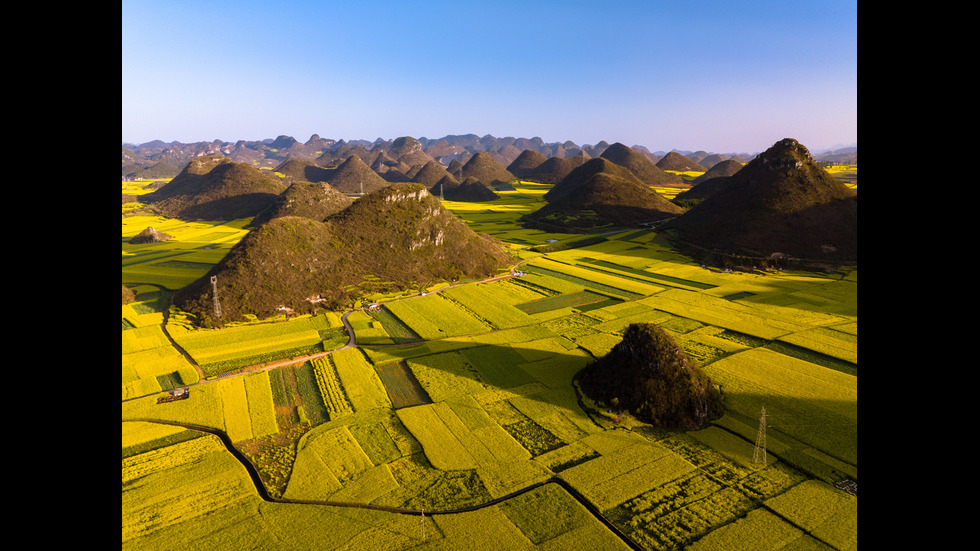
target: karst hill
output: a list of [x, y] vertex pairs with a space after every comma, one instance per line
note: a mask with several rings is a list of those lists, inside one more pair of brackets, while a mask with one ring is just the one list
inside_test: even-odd
[[730, 177], [739, 171], [743, 166], [741, 162], [729, 159], [717, 163], [691, 182], [692, 187], [676, 195], [672, 202], [689, 209], [728, 184]]
[[724, 406], [720, 393], [708, 376], [684, 351], [665, 330], [655, 324], [635, 323], [628, 326], [621, 341], [606, 355], [586, 367], [576, 376], [576, 380], [586, 395], [607, 407], [619, 408], [630, 413], [640, 420], [668, 430], [697, 430], [705, 427], [713, 420], [723, 416]]
[[286, 187], [278, 177], [264, 172], [250, 165], [235, 162], [221, 155], [209, 155], [192, 159], [181, 172], [168, 183], [159, 189], [142, 197], [142, 202], [149, 204], [153, 210], [165, 216], [187, 220], [230, 220], [254, 216], [271, 205]]
[[654, 164], [663, 171], [675, 171], [682, 172], [686, 171], [705, 172], [707, 168], [687, 157], [675, 151], [670, 151]]
[[255, 217], [250, 224], [251, 227], [257, 227], [275, 218], [287, 216], [296, 216], [321, 221], [351, 205], [353, 200], [326, 182], [318, 182], [296, 181], [289, 186], [277, 199], [275, 203]]
[[630, 170], [638, 179], [650, 186], [683, 185], [685, 181], [678, 175], [669, 173], [660, 168], [651, 160], [634, 149], [617, 142], [605, 149], [600, 157], [611, 161]]
[[765, 258], [792, 257], [814, 261], [843, 262], [857, 261], [857, 193], [832, 176], [815, 162], [805, 146], [788, 137], [778, 142], [734, 173], [722, 187], [682, 215], [666, 223], [662, 228], [681, 245], [695, 246], [689, 251], [709, 263], [721, 263], [723, 257], [712, 258], [716, 254], [730, 257]]
[[[251, 231], [206, 275], [178, 292], [174, 298], [175, 305], [197, 317], [198, 322], [205, 326], [243, 320], [250, 314], [262, 319], [286, 312], [301, 314], [320, 309], [340, 309], [371, 293], [416, 289], [440, 281], [491, 277], [512, 264], [512, 256], [498, 240], [475, 232], [448, 210], [419, 183], [397, 183], [368, 194], [322, 222], [295, 216], [275, 218]], [[215, 317], [211, 276], [216, 276], [221, 317]]]
[[538, 210], [521, 218], [523, 225], [554, 231], [593, 231], [605, 227], [631, 226], [663, 220], [680, 214], [684, 210], [654, 191], [625, 167], [603, 157], [599, 157], [588, 161], [573, 170], [543, 196], [548, 203]]
[[502, 164], [487, 152], [479, 152], [464, 163], [458, 174], [453, 174], [461, 183], [468, 178], [472, 177], [488, 186], [492, 186], [497, 182], [509, 183], [514, 180], [514, 175], [509, 172]]

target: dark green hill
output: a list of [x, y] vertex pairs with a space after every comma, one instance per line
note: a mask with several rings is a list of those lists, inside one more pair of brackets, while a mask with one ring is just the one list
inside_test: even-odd
[[421, 184], [431, 192], [433, 187], [446, 176], [452, 177], [442, 164], [434, 160], [428, 162], [419, 169], [414, 175], [410, 181]]
[[517, 178], [523, 178], [532, 174], [534, 169], [543, 163], [548, 159], [545, 155], [537, 151], [530, 149], [524, 149], [515, 160], [505, 168]]
[[[813, 261], [842, 262], [857, 260], [857, 194], [827, 172], [814, 161], [805, 147], [795, 140], [787, 138], [777, 143], [732, 175], [724, 186], [682, 215], [666, 223], [662, 228], [682, 243], [693, 244], [700, 250], [717, 252], [725, 255], [758, 258], [784, 255]], [[702, 257], [703, 261], [714, 264], [721, 263], [720, 259]]]
[[598, 157], [588, 161], [572, 171], [543, 196], [548, 204], [536, 211], [522, 217], [521, 222], [529, 227], [566, 231], [593, 231], [605, 227], [632, 226], [662, 220], [680, 214], [684, 210], [650, 189], [628, 169], [602, 157]]
[[672, 150], [654, 164], [659, 168], [665, 171], [669, 170], [678, 171], [698, 171], [703, 172], [708, 169], [702, 165], [683, 155]]
[[230, 220], [254, 216], [274, 203], [286, 186], [275, 176], [249, 165], [234, 162], [222, 155], [209, 155], [195, 158], [173, 179], [155, 192], [142, 196], [141, 200], [150, 205], [152, 209], [167, 217], [189, 220]]
[[575, 156], [570, 158], [558, 157], [550, 157], [532, 170], [529, 171], [524, 177], [530, 180], [547, 184], [556, 184], [588, 159], [583, 156]]
[[627, 328], [621, 341], [608, 354], [582, 370], [575, 378], [586, 395], [606, 406], [628, 411], [640, 420], [668, 430], [699, 430], [724, 414], [724, 406], [721, 395], [708, 376], [674, 341], [668, 333], [656, 325], [647, 323], [634, 323]]
[[717, 163], [712, 166], [701, 175], [696, 178], [691, 182], [694, 187], [706, 181], [714, 178], [731, 176], [738, 172], [743, 167], [742, 163], [733, 159], [729, 159]]
[[617, 141], [605, 149], [600, 157], [607, 159], [628, 169], [638, 178], [649, 186], [655, 186], [685, 184], [684, 180], [678, 175], [665, 172], [649, 159], [633, 149]]
[[729, 159], [715, 164], [703, 174], [692, 181], [693, 187], [676, 195], [671, 201], [685, 208], [690, 208], [698, 204], [708, 197], [724, 187], [729, 181], [731, 176], [738, 172], [742, 168], [743, 164], [735, 160]]
[[373, 170], [357, 154], [352, 154], [339, 166], [328, 173], [328, 182], [341, 193], [370, 193], [386, 187], [390, 184]]
[[[470, 177], [460, 184], [456, 186], [447, 186], [444, 191], [445, 199], [454, 201], [469, 202], [482, 202], [495, 200], [499, 197], [484, 183], [475, 179], [474, 177]], [[452, 175], [446, 175], [451, 179]]]
[[396, 160], [404, 163], [410, 167], [423, 165], [435, 159], [423, 151], [423, 147], [417, 139], [409, 136], [396, 138], [387, 150], [387, 155]]
[[499, 181], [506, 183], [512, 182], [515, 178], [502, 164], [495, 159], [489, 153], [481, 151], [473, 155], [463, 166], [460, 170], [460, 175], [456, 178], [462, 182], [469, 177], [473, 177], [490, 187], [494, 182]]
[[249, 226], [256, 227], [267, 222], [272, 219], [287, 216], [296, 216], [321, 221], [349, 206], [354, 201], [325, 182], [313, 182], [297, 181], [290, 185], [270, 208], [258, 214]]
[[[225, 258], [206, 275], [178, 292], [173, 299], [176, 306], [196, 316], [204, 326], [245, 319], [247, 313], [264, 319], [282, 312], [308, 313], [317, 308], [340, 309], [369, 293], [419, 288], [438, 281], [490, 277], [514, 262], [502, 243], [491, 237], [475, 233], [418, 183], [395, 184], [364, 196], [342, 211], [322, 222], [293, 216], [276, 218], [253, 230], [233, 248]], [[222, 314], [221, 319], [215, 318], [210, 277], [215, 275]]]
[[273, 170], [283, 175], [287, 181], [327, 182], [329, 171], [318, 165], [311, 159], [302, 159], [294, 157], [289, 157]]

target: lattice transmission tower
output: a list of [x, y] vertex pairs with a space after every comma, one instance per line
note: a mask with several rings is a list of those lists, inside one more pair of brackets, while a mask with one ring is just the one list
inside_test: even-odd
[[761, 413], [760, 422], [753, 458], [753, 463], [758, 464], [766, 465], [767, 458], [766, 449], [766, 434], [767, 424], [765, 407], [763, 405]]
[[222, 314], [218, 297], [218, 293], [216, 281], [216, 275], [211, 276], [211, 280], [213, 291], [213, 296], [214, 308], [215, 316], [220, 318]]

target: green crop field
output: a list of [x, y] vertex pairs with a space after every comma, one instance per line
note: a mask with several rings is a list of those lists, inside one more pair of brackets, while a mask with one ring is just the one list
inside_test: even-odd
[[[548, 185], [522, 182], [485, 203], [443, 202], [475, 231], [497, 236], [519, 255], [521, 274], [489, 282], [442, 282], [423, 294], [377, 297], [383, 307], [250, 321], [210, 330], [192, 328], [185, 313], [168, 306], [169, 294], [204, 274], [246, 234], [247, 220], [190, 223], [140, 215], [123, 217], [123, 283], [137, 294], [122, 310], [123, 549], [628, 549], [666, 550], [689, 549], [855, 549], [857, 540], [857, 268], [846, 266], [833, 273], [720, 271], [701, 266], [676, 252], [652, 229], [626, 230], [596, 238], [524, 229], [516, 219], [541, 206]], [[676, 432], [657, 429], [585, 397], [572, 380], [577, 372], [617, 344], [630, 323], [658, 323], [707, 373], [725, 397], [726, 415], [700, 431]], [[175, 237], [163, 243], [132, 245], [127, 240], [150, 225]], [[763, 407], [767, 416], [764, 463], [756, 446]], [[157, 402], [177, 387], [189, 390], [186, 399]], [[356, 340], [349, 346], [343, 313]]]

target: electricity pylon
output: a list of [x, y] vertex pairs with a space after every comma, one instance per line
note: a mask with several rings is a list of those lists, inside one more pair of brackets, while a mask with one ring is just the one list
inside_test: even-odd
[[214, 308], [215, 316], [220, 318], [222, 314], [219, 302], [216, 281], [216, 275], [211, 276], [211, 281], [213, 289], [213, 294]]
[[766, 465], [767, 456], [766, 453], [766, 431], [767, 425], [765, 409], [763, 405], [762, 409], [759, 428], [753, 457], [753, 463], [758, 464]]

